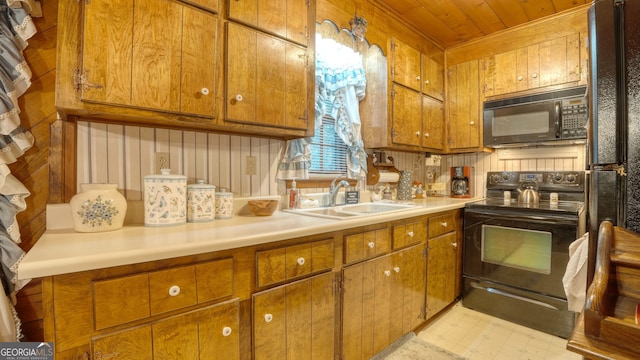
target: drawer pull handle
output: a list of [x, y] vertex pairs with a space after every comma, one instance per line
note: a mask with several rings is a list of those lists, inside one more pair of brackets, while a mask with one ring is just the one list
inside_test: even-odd
[[538, 76], [538, 74], [537, 73], [533, 73], [532, 76], [533, 78], [537, 78]]
[[235, 97], [235, 99], [238, 103], [239, 102], [243, 101], [243, 96], [241, 94], [237, 94]]
[[475, 124], [475, 120], [474, 122], [473, 120], [468, 123], [472, 126], [476, 125]]
[[458, 246], [456, 242], [454, 242], [450, 244], [455, 248], [457, 248], [457, 246]]
[[178, 295], [179, 295], [181, 290], [179, 286], [175, 285], [169, 288], [169, 295], [174, 297]]
[[420, 131], [416, 131], [415, 135], [418, 136], [420, 136]]
[[413, 237], [414, 236], [414, 232], [412, 231], [410, 231], [406, 234], [410, 237]]
[[265, 314], [264, 318], [265, 322], [269, 323], [270, 322], [273, 320], [273, 315], [271, 314]]
[[203, 87], [200, 91], [201, 94], [205, 96], [208, 95], [209, 95], [209, 89], [205, 87]]
[[429, 80], [425, 80], [424, 84], [425, 82], [425, 85], [429, 85], [430, 83], [430, 81]]
[[375, 247], [375, 243], [373, 242], [368, 242], [368, 244], [367, 244], [369, 248], [373, 249]]
[[304, 257], [301, 257], [297, 259], [297, 263], [301, 266], [305, 264], [305, 260]]
[[401, 272], [400, 271], [400, 267], [397, 267], [397, 266], [392, 269], [397, 273]]
[[222, 335], [226, 337], [230, 335], [231, 335], [232, 331], [231, 327], [223, 327], [222, 331]]
[[446, 222], [441, 222], [441, 224], [443, 227], [447, 227], [448, 223]]
[[420, 81], [421, 80], [420, 76], [416, 76], [416, 81]]
[[391, 275], [391, 271], [389, 270], [385, 270], [384, 273], [386, 276], [390, 276]]

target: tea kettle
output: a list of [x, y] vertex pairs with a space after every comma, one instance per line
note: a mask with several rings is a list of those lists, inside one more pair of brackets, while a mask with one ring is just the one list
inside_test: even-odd
[[519, 187], [517, 188], [518, 194], [519, 192], [518, 199], [519, 203], [531, 204], [535, 204], [539, 203], [538, 185], [536, 181], [530, 180], [526, 180], [521, 182]]

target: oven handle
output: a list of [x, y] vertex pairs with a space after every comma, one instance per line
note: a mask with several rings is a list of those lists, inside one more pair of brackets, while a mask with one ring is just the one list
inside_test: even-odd
[[[465, 209], [465, 217], [472, 216], [483, 219], [496, 218], [527, 222], [532, 222], [544, 224], [566, 225], [575, 226], [578, 222], [578, 217], [564, 216], [559, 216], [551, 214], [541, 216], [537, 215], [527, 215], [517, 214], [501, 211], [483, 210], [482, 212], [474, 211], [470, 211], [469, 209]], [[478, 223], [475, 220], [474, 223]]]
[[512, 298], [531, 303], [536, 305], [545, 307], [556, 310], [560, 310], [558, 308], [549, 304], [543, 302], [518, 295], [502, 290], [500, 290], [490, 287], [484, 287], [474, 282], [469, 283], [473, 288], [487, 291], [488, 292]]

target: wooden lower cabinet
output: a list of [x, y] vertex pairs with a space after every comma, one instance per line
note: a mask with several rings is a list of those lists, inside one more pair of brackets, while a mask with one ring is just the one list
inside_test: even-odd
[[92, 339], [92, 359], [105, 359], [110, 358], [135, 359], [239, 359], [239, 310], [238, 301], [234, 300], [226, 303], [215, 305], [196, 311], [169, 318], [150, 324]]
[[253, 312], [254, 360], [268, 359], [314, 360], [329, 359], [334, 359], [335, 355], [336, 302], [335, 293], [335, 283], [336, 273], [330, 272], [257, 293], [253, 295]]
[[342, 335], [342, 359], [368, 359], [384, 349], [404, 334], [409, 332], [424, 321], [426, 259], [423, 254], [424, 246], [422, 243], [397, 252], [343, 268], [343, 287], [342, 312], [343, 316]]

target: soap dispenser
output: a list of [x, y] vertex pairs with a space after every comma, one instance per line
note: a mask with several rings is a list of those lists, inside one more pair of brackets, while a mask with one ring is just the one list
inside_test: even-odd
[[298, 199], [299, 195], [296, 182], [294, 178], [291, 183], [291, 187], [288, 194], [289, 194], [289, 201], [288, 208], [290, 209], [294, 209], [298, 208]]

